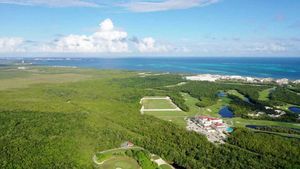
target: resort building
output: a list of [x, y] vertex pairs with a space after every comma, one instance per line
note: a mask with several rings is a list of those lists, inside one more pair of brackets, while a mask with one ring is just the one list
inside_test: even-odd
[[214, 143], [224, 143], [225, 138], [226, 140], [227, 135], [233, 131], [234, 130], [230, 127], [225, 123], [224, 123], [222, 119], [213, 117], [205, 116], [195, 116], [197, 117], [189, 118], [187, 120], [188, 125], [186, 129], [191, 130], [204, 135], [207, 136], [208, 140]]
[[203, 127], [205, 129], [209, 132], [215, 132], [216, 130], [219, 131], [226, 131], [224, 130], [228, 127], [227, 126], [224, 122], [223, 124], [223, 120], [219, 118], [210, 117], [208, 116], [196, 116], [194, 120], [199, 127]]

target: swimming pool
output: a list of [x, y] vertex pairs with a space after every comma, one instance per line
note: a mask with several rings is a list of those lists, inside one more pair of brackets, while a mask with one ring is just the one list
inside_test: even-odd
[[229, 127], [227, 127], [226, 130], [226, 132], [230, 133], [233, 132], [233, 128]]

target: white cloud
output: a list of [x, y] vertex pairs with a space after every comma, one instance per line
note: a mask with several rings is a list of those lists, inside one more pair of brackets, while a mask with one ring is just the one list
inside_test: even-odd
[[0, 3], [5, 4], [11, 4], [29, 6], [42, 6], [59, 7], [97, 7], [101, 6], [97, 3], [91, 1], [81, 0], [0, 0]]
[[208, 5], [219, 2], [219, 0], [165, 0], [157, 2], [149, 1], [136, 1], [123, 4], [122, 6], [126, 7], [128, 10], [136, 12], [147, 12], [164, 11], [168, 10], [185, 9], [196, 7], [200, 7]]
[[50, 52], [68, 52], [99, 53], [113, 53], [128, 52], [128, 46], [126, 38], [128, 37], [127, 32], [121, 31], [115, 29], [113, 23], [109, 18], [100, 23], [100, 29], [91, 35], [70, 35], [60, 38], [55, 41], [50, 45], [43, 45], [40, 49], [45, 52], [45, 51]]
[[169, 45], [158, 43], [151, 37], [147, 37], [140, 40], [136, 39], [135, 38], [134, 42], [139, 52], [144, 53], [164, 53], [169, 52], [172, 47]]
[[24, 40], [21, 38], [16, 37], [12, 37], [10, 38], [0, 38], [0, 53], [17, 52], [22, 52], [23, 50], [22, 45], [24, 44]]

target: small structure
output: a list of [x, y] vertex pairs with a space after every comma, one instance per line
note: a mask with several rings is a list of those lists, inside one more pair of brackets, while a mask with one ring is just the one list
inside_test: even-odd
[[23, 66], [21, 66], [16, 69], [21, 70], [25, 70], [27, 68]]
[[273, 110], [273, 108], [268, 106], [265, 106], [265, 109], [268, 110]]
[[132, 142], [128, 141], [127, 141], [121, 144], [122, 149], [123, 148], [130, 148], [134, 146], [134, 144]]

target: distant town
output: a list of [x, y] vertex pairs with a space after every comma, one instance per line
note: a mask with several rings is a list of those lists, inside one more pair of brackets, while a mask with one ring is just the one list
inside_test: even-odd
[[207, 81], [214, 82], [220, 80], [232, 80], [245, 82], [252, 83], [276, 83], [280, 85], [285, 85], [291, 83], [299, 84], [300, 83], [300, 79], [298, 80], [290, 80], [286, 78], [279, 79], [267, 78], [249, 77], [245, 76], [233, 75], [224, 75], [206, 74], [197, 74], [199, 75], [190, 76], [186, 76], [187, 81], [188, 80], [197, 81]]

